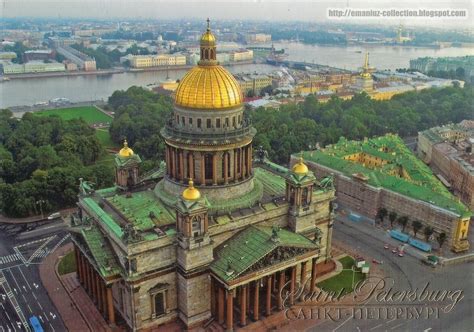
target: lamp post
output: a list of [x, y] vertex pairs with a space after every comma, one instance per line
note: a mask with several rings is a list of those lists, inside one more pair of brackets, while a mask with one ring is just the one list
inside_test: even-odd
[[41, 217], [43, 220], [44, 218], [44, 216], [42, 206], [43, 203], [47, 203], [46, 202], [45, 200], [39, 200], [35, 202], [35, 203], [40, 205]]

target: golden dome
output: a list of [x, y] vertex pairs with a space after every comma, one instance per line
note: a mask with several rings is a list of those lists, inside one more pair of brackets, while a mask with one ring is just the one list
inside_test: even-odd
[[298, 163], [295, 164], [292, 169], [293, 172], [299, 175], [304, 175], [308, 173], [308, 168], [303, 162], [303, 158], [301, 157], [298, 162]]
[[211, 31], [210, 26], [210, 21], [208, 17], [207, 22], [207, 29], [205, 33], [201, 36], [200, 42], [201, 46], [206, 46], [213, 45], [216, 43], [216, 39], [214, 35]]
[[175, 96], [175, 104], [182, 107], [202, 109], [219, 109], [233, 107], [241, 105], [243, 98], [242, 92], [238, 83], [231, 73], [219, 65], [198, 65], [190, 70], [184, 77], [179, 84]]
[[188, 188], [187, 188], [183, 191], [182, 196], [185, 200], [189, 200], [191, 201], [198, 200], [201, 196], [199, 190], [194, 187], [192, 179], [190, 179]]
[[119, 156], [124, 157], [130, 157], [134, 155], [134, 153], [132, 149], [128, 147], [128, 145], [127, 140], [124, 140], [123, 147], [119, 152]]

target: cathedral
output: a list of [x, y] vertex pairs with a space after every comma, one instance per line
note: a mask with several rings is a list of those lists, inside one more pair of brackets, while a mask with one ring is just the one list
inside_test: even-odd
[[214, 323], [227, 330], [232, 330], [282, 310], [298, 301], [294, 292], [303, 283], [308, 291], [314, 290], [319, 267], [331, 260], [331, 246], [334, 191], [327, 178], [319, 182], [301, 158], [289, 168], [270, 162], [262, 148], [253, 149], [252, 142], [256, 133], [244, 111], [242, 91], [234, 77], [216, 61], [216, 39], [208, 23], [207, 28], [200, 40], [200, 61], [181, 80], [174, 96], [174, 113], [160, 132], [166, 144], [165, 157], [159, 168], [144, 174], [140, 173], [140, 158], [125, 141], [122, 149], [115, 156], [115, 186], [95, 191], [91, 183], [81, 180], [77, 214], [72, 218], [70, 230], [74, 245], [78, 279], [109, 325], [135, 331], [146, 331], [177, 320], [185, 328], [206, 327]]

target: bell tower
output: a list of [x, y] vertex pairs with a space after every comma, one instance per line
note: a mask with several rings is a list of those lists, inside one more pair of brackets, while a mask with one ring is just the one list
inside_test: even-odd
[[116, 185], [122, 188], [130, 188], [138, 184], [139, 180], [139, 166], [141, 162], [140, 158], [136, 153], [135, 155], [133, 151], [128, 145], [127, 140], [124, 140], [123, 146], [121, 150], [115, 156], [115, 181]]
[[292, 230], [299, 233], [314, 229], [316, 227], [313, 218], [308, 218], [314, 213], [314, 204], [312, 204], [313, 195], [313, 191], [316, 179], [313, 174], [304, 163], [301, 157], [288, 173], [286, 177], [286, 198], [290, 205], [289, 210], [289, 225]]
[[201, 198], [201, 195], [198, 189], [194, 187], [193, 181], [190, 178], [187, 189], [186, 187], [176, 205], [177, 232], [178, 244], [177, 252], [178, 274], [178, 294], [179, 316], [184, 323], [189, 327], [194, 326], [198, 323], [209, 318], [211, 315], [210, 284], [209, 265], [213, 260], [213, 251], [210, 238], [208, 231], [208, 209], [205, 199]]

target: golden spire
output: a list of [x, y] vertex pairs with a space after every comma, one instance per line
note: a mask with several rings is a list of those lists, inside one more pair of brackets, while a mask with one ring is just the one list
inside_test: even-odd
[[308, 167], [304, 164], [302, 155], [299, 159], [298, 163], [295, 164], [292, 169], [293, 172], [299, 175], [304, 175], [308, 173]]
[[364, 69], [367, 70], [369, 69], [369, 52], [366, 52], [365, 58]]
[[129, 157], [133, 155], [134, 153], [132, 149], [128, 147], [128, 143], [126, 139], [125, 139], [123, 143], [123, 147], [124, 148], [120, 149], [119, 154], [121, 157]]
[[187, 188], [183, 191], [182, 196], [185, 200], [193, 201], [198, 200], [201, 196], [199, 190], [194, 187], [194, 184], [192, 178], [190, 178], [188, 184], [188, 188]]
[[369, 52], [366, 52], [364, 64], [362, 68], [362, 73], [360, 74], [363, 78], [368, 79], [369, 79], [372, 77], [371, 72], [372, 68], [370, 68], [369, 61]]
[[207, 31], [210, 32], [210, 20], [211, 19], [207, 18]]

